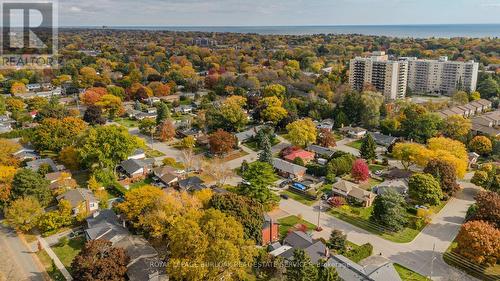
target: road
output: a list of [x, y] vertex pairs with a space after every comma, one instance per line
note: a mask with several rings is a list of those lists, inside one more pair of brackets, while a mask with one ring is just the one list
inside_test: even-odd
[[38, 262], [31, 252], [13, 229], [6, 227], [0, 221], [0, 251], [1, 255], [0, 262], [0, 271], [5, 279], [6, 280], [35, 281], [44, 281], [47, 276], [44, 269], [41, 269]]
[[[328, 239], [330, 233], [333, 228], [341, 230], [346, 233], [349, 240], [357, 244], [371, 243], [374, 247], [374, 254], [380, 253], [395, 262], [405, 266], [425, 276], [431, 276], [431, 269], [433, 265], [432, 280], [447, 280], [451, 276], [459, 276], [459, 280], [476, 280], [471, 277], [448, 265], [442, 259], [442, 253], [445, 252], [457, 234], [464, 219], [468, 207], [474, 202], [473, 198], [478, 188], [466, 180], [459, 183], [464, 187], [455, 198], [451, 199], [448, 203], [439, 213], [434, 215], [431, 223], [410, 243], [397, 243], [386, 240], [378, 236], [340, 220], [326, 213], [321, 214], [320, 224], [324, 231], [313, 233], [314, 238], [323, 238]], [[317, 225], [318, 213], [318, 206], [307, 206], [290, 199], [280, 201], [280, 209], [289, 214], [300, 215], [306, 220]], [[432, 266], [433, 257], [437, 257]]]

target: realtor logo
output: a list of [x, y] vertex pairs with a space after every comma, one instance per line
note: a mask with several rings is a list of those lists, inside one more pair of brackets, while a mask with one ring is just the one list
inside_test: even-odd
[[5, 68], [44, 68], [56, 66], [57, 44], [57, 6], [55, 1], [38, 1], [36, 0], [28, 1], [0, 0], [1, 30], [1, 47], [0, 52], [1, 58], [0, 67]]

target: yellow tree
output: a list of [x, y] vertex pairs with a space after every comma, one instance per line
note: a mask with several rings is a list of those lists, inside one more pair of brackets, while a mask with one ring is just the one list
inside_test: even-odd
[[156, 187], [147, 185], [133, 190], [125, 194], [125, 201], [117, 205], [118, 210], [125, 216], [126, 220], [130, 222], [135, 228], [139, 228], [140, 224], [139, 220], [141, 215], [145, 210], [153, 208], [158, 202], [164, 198], [165, 194], [162, 190]]
[[422, 145], [415, 143], [397, 143], [393, 149], [392, 156], [397, 159], [401, 161], [401, 163], [406, 170], [413, 164], [421, 166], [425, 166], [430, 159], [435, 155], [428, 149]]
[[284, 118], [288, 115], [288, 112], [282, 106], [282, 102], [278, 97], [274, 96], [264, 98], [260, 101], [260, 105], [266, 107], [262, 110], [261, 114], [261, 118], [265, 121], [269, 121], [274, 123], [275, 124], [282, 120]]
[[435, 151], [440, 150], [448, 151], [449, 152], [456, 157], [462, 160], [467, 161], [468, 157], [467, 155], [467, 151], [465, 146], [462, 142], [442, 137], [435, 137], [437, 138], [432, 138], [428, 140], [428, 142], [427, 147], [431, 150]]
[[461, 140], [465, 138], [471, 129], [472, 128], [471, 121], [467, 119], [460, 115], [453, 115], [447, 117], [444, 122], [443, 131], [444, 135], [453, 139], [457, 140]]
[[302, 146], [304, 147], [308, 145], [316, 142], [317, 134], [317, 130], [315, 125], [310, 118], [305, 118], [307, 119], [298, 120], [291, 123], [286, 126], [288, 132], [287, 137], [293, 145]]

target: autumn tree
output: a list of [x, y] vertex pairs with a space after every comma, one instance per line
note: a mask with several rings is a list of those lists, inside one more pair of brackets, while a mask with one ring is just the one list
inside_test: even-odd
[[483, 136], [476, 136], [471, 140], [469, 144], [469, 148], [473, 151], [481, 155], [488, 155], [492, 150], [492, 144], [491, 140], [487, 137]]
[[287, 116], [288, 112], [282, 106], [282, 102], [278, 97], [274, 96], [270, 96], [270, 97], [263, 98], [259, 103], [261, 107], [263, 107], [262, 111], [260, 112], [260, 116], [262, 120], [271, 122], [275, 124], [276, 124]]
[[171, 140], [175, 137], [176, 133], [175, 126], [171, 120], [164, 120], [159, 126], [157, 130], [157, 132], [159, 139], [163, 142], [165, 142]]
[[442, 197], [441, 186], [440, 188], [439, 182], [435, 180], [433, 176], [429, 174], [415, 174], [410, 177], [408, 184], [409, 186], [409, 197], [417, 202], [417, 203], [422, 204], [438, 205]]
[[88, 106], [93, 105], [94, 105], [102, 99], [104, 95], [108, 94], [108, 93], [106, 88], [97, 87], [93, 87], [95, 88], [90, 88], [85, 91], [80, 97], [81, 102]]
[[500, 258], [500, 231], [490, 224], [483, 221], [471, 221], [462, 225], [462, 226], [456, 238], [457, 246], [455, 249], [457, 253], [474, 262], [479, 264], [483, 264], [489, 266], [497, 264], [497, 263]]
[[370, 172], [368, 166], [364, 160], [358, 159], [353, 163], [353, 164], [351, 172], [351, 176], [358, 182], [364, 182], [368, 180], [370, 176]]
[[406, 203], [404, 197], [395, 191], [390, 190], [376, 197], [373, 203], [373, 211], [371, 215], [370, 220], [387, 228], [393, 231], [398, 231], [404, 228], [408, 222], [408, 219], [406, 213]]
[[74, 145], [76, 142], [78, 137], [87, 127], [86, 123], [79, 118], [71, 117], [67, 117], [63, 119], [58, 119], [48, 118], [43, 120], [36, 128], [30, 138], [33, 145], [39, 150], [49, 150], [57, 153], [64, 147]]
[[0, 206], [4, 203], [8, 201], [9, 201], [10, 197], [11, 187], [12, 181], [16, 172], [16, 167], [12, 166], [8, 166], [0, 165]]
[[37, 225], [39, 217], [43, 214], [43, 210], [41, 205], [35, 198], [31, 197], [23, 197], [15, 200], [11, 202], [9, 206], [5, 208], [5, 217], [8, 224], [15, 228], [25, 232], [30, 230]]
[[270, 97], [274, 96], [282, 100], [284, 99], [285, 95], [286, 89], [283, 85], [277, 84], [273, 84], [266, 86], [264, 89], [264, 97]]
[[248, 122], [248, 114], [244, 111], [243, 106], [246, 102], [246, 98], [239, 96], [234, 96], [227, 99], [219, 106], [215, 106], [209, 109], [206, 114], [207, 122], [210, 128], [215, 129], [222, 129], [233, 132], [240, 131]]
[[102, 125], [106, 123], [106, 119], [103, 117], [103, 113], [101, 107], [95, 105], [91, 105], [89, 106], [88, 106], [84, 114], [83, 119], [86, 122], [91, 125]]
[[455, 167], [448, 162], [444, 160], [437, 158], [432, 158], [427, 164], [424, 170], [424, 173], [431, 174], [440, 184], [442, 192], [452, 196], [460, 187], [458, 183], [457, 184], [457, 179]]
[[164, 192], [160, 189], [156, 187], [150, 186], [144, 186], [132, 190], [126, 194], [123, 202], [117, 205], [118, 210], [122, 213], [128, 222], [132, 224], [132, 226], [136, 228], [140, 228], [142, 216], [147, 209], [153, 209], [164, 196]]
[[154, 134], [156, 130], [156, 123], [154, 119], [149, 118], [145, 118], [140, 121], [138, 126], [140, 133], [146, 136], [150, 136]]
[[448, 137], [457, 140], [461, 141], [466, 139], [465, 138], [470, 131], [472, 127], [471, 120], [467, 119], [460, 115], [451, 115], [444, 120], [443, 125], [442, 131], [444, 135]]
[[473, 218], [474, 219], [486, 221], [494, 225], [498, 228], [500, 228], [500, 194], [496, 192], [486, 191], [481, 191], [475, 196], [476, 204], [477, 208]]
[[360, 154], [362, 158], [369, 161], [372, 160], [376, 159], [376, 153], [375, 148], [376, 150], [376, 144], [371, 134], [365, 134], [367, 135], [363, 138], [362, 143], [360, 150]]
[[0, 138], [0, 165], [11, 166], [16, 166], [19, 164], [19, 160], [15, 157], [12, 155], [16, 152], [22, 147], [17, 143], [11, 140], [5, 139]]
[[323, 147], [330, 148], [330, 147], [334, 147], [336, 146], [336, 142], [335, 138], [330, 130], [322, 128], [322, 129], [319, 130], [317, 138], [317, 144]]
[[87, 241], [83, 248], [73, 260], [71, 265], [73, 278], [77, 280], [88, 281], [100, 280], [121, 281], [126, 279], [127, 266], [130, 260], [130, 259], [123, 248], [115, 247], [112, 246], [112, 242], [105, 240], [100, 239]]
[[305, 118], [307, 119], [298, 120], [286, 126], [288, 132], [287, 137], [293, 145], [300, 146], [304, 147], [308, 145], [316, 142], [317, 132], [316, 126], [310, 118]]
[[62, 148], [62, 149], [59, 154], [58, 159], [60, 161], [64, 164], [65, 167], [71, 170], [78, 170], [80, 166], [80, 158], [78, 150], [73, 146], [69, 146]]
[[234, 135], [221, 129], [218, 129], [218, 130], [210, 135], [209, 138], [210, 151], [214, 154], [217, 155], [221, 155], [226, 154], [233, 150], [236, 145], [236, 139]]
[[103, 95], [99, 101], [94, 104], [98, 106], [99, 106], [107, 113], [109, 118], [113, 119], [122, 112], [124, 111], [121, 98], [117, 96], [110, 94], [105, 94], [107, 95]]

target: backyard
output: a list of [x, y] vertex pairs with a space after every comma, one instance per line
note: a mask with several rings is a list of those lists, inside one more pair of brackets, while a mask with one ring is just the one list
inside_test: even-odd
[[76, 255], [80, 252], [83, 247], [85, 243], [85, 237], [77, 237], [66, 241], [68, 242], [63, 244], [59, 243], [53, 246], [52, 249], [59, 258], [65, 267], [71, 272], [71, 264]]
[[303, 224], [307, 227], [307, 231], [311, 231], [315, 229], [316, 227], [315, 225], [306, 221], [302, 219], [297, 216], [292, 215], [284, 218], [278, 219], [279, 226], [280, 238], [281, 239], [285, 238], [288, 233], [289, 230], [299, 224]]

